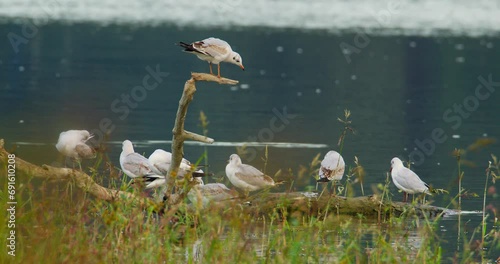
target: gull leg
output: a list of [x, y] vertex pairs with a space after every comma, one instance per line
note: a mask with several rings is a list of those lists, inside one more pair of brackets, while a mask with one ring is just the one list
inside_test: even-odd
[[213, 74], [212, 67], [212, 63], [210, 62], [209, 61], [210, 74], [214, 75]]
[[218, 78], [221, 78], [220, 71], [220, 62], [218, 65]]
[[407, 202], [407, 193], [403, 191], [403, 202]]
[[336, 182], [334, 179], [332, 182], [333, 192], [333, 196], [336, 196]]
[[71, 161], [72, 167], [74, 169], [76, 169], [75, 162], [77, 166], [78, 165], [80, 171], [82, 171], [81, 162], [80, 160], [76, 158], [73, 158], [69, 161]]

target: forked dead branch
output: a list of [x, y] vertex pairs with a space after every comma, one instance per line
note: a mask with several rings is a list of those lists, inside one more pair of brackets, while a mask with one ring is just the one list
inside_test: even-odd
[[[192, 73], [190, 79], [185, 83], [182, 96], [180, 100], [173, 130], [172, 149], [172, 158], [171, 165], [168, 172], [166, 191], [165, 196], [169, 204], [176, 204], [180, 202], [171, 198], [177, 174], [184, 154], [183, 147], [184, 141], [188, 139], [203, 142], [209, 144], [213, 143], [214, 139], [185, 130], [184, 127], [185, 120], [187, 113], [188, 107], [192, 100], [196, 91], [196, 81], [202, 81], [215, 82], [222, 84], [234, 85], [238, 83], [238, 81], [219, 77], [209, 74], [199, 73]], [[183, 198], [189, 190], [181, 191], [179, 198]]]

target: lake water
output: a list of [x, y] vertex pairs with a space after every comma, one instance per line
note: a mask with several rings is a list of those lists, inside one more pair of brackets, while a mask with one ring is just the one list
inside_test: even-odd
[[[84, 8], [72, 8], [70, 2], [48, 15], [29, 7], [30, 0], [8, 5], [0, 1], [4, 21], [0, 27], [0, 103], [0, 138], [4, 138], [8, 146], [17, 145], [17, 155], [36, 164], [52, 164], [63, 161], [54, 146], [60, 132], [69, 129], [92, 129], [99, 139], [103, 121], [111, 127], [109, 157], [117, 165], [123, 139], [129, 139], [136, 143], [136, 151], [148, 155], [156, 148], [169, 149], [175, 115], [184, 84], [192, 72], [208, 72], [208, 65], [192, 55], [183, 53], [173, 44], [179, 41], [189, 42], [213, 36], [227, 40], [243, 57], [245, 72], [233, 65], [222, 64], [222, 76], [241, 81], [238, 86], [223, 86], [210, 83], [199, 83], [186, 120], [186, 130], [202, 133], [198, 118], [202, 110], [210, 121], [208, 135], [217, 142], [208, 147], [210, 170], [222, 177], [228, 156], [236, 151], [235, 146], [248, 142], [249, 151], [255, 154], [243, 161], [263, 169], [264, 144], [269, 143], [269, 162], [265, 171], [272, 175], [280, 169], [297, 171], [300, 165], [307, 165], [318, 152], [323, 156], [330, 149], [338, 150], [337, 142], [343, 127], [336, 117], [343, 117], [344, 109], [349, 109], [356, 133], [347, 135], [342, 155], [350, 167], [356, 155], [366, 170], [365, 189], [368, 194], [373, 193], [371, 186], [384, 182], [392, 157], [413, 158], [415, 170], [423, 180], [438, 188], [449, 190], [450, 194], [432, 198], [436, 206], [447, 206], [458, 190], [456, 161], [451, 154], [454, 148], [465, 148], [480, 138], [497, 138], [500, 134], [499, 106], [500, 59], [499, 16], [488, 16], [500, 8], [488, 1], [478, 1], [486, 21], [470, 18], [458, 26], [452, 23], [457, 15], [467, 11], [467, 5], [458, 5], [447, 19], [432, 21], [416, 14], [414, 19], [403, 19], [407, 10], [393, 17], [396, 26], [380, 27], [370, 16], [370, 10], [382, 10], [373, 2], [370, 9], [357, 9], [360, 21], [368, 22], [365, 30], [358, 30], [353, 16], [333, 19], [333, 12], [322, 24], [318, 14], [302, 24], [286, 15], [270, 24], [271, 11], [284, 3], [274, 0], [262, 14], [263, 18], [251, 25], [247, 18], [241, 19], [215, 17], [209, 24], [197, 25], [194, 16], [164, 17], [155, 12], [132, 19], [125, 14], [135, 7], [138, 13], [154, 9], [156, 1], [147, 7], [130, 5], [114, 9], [111, 0], [103, 1], [103, 11], [86, 18]], [[485, 179], [484, 172], [491, 153], [500, 155], [499, 144], [492, 144], [477, 152], [468, 152], [464, 158], [475, 163], [475, 167], [464, 166], [463, 186], [468, 190], [482, 195]], [[161, 72], [156, 89], [147, 90], [136, 88], [153, 69]], [[201, 144], [186, 144], [185, 157], [195, 162], [205, 150]], [[464, 210], [482, 210], [482, 197], [463, 200]], [[294, 189], [300, 191], [316, 184], [311, 176], [294, 182]], [[34, 30], [26, 37], [24, 17], [36, 17]], [[456, 221], [443, 221], [444, 229], [452, 242]], [[255, 6], [238, 8], [237, 17], [244, 17], [244, 9], [256, 10], [268, 2], [255, 1]], [[13, 46], [9, 39], [13, 32], [27, 40]], [[296, 14], [310, 14], [298, 4], [293, 6]], [[471, 216], [470, 220], [476, 227], [481, 219]], [[402, 198], [390, 184], [396, 200]], [[132, 98], [129, 105], [123, 100], [124, 96]], [[487, 203], [499, 203], [488, 196]], [[364, 6], [356, 1], [351, 7]], [[328, 3], [319, 1], [319, 7]]]

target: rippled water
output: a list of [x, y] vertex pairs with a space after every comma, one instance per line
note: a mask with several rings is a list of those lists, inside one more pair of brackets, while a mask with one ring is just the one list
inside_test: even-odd
[[[355, 154], [368, 172], [366, 185], [383, 182], [392, 157], [397, 156], [407, 159], [410, 154], [416, 163], [415, 169], [424, 180], [438, 187], [456, 190], [456, 164], [450, 153], [456, 147], [466, 147], [479, 138], [498, 136], [500, 130], [498, 120], [498, 93], [493, 92], [472, 111], [464, 110], [469, 115], [463, 117], [452, 107], [467, 103], [480, 83], [478, 77], [497, 80], [499, 53], [495, 50], [500, 44], [496, 38], [474, 38], [372, 37], [369, 45], [358, 53], [346, 54], [338, 45], [353, 41], [356, 35], [331, 35], [318, 32], [279, 31], [262, 29], [242, 31], [211, 30], [210, 34], [227, 39], [242, 54], [246, 68], [244, 72], [231, 65], [222, 64], [222, 75], [240, 80], [240, 85], [232, 87], [200, 82], [186, 122], [186, 129], [202, 133], [198, 114], [202, 109], [209, 118], [209, 134], [217, 143], [208, 147], [211, 169], [223, 175], [226, 160], [242, 142], [259, 142], [248, 146], [253, 155], [245, 161], [263, 169], [264, 142], [270, 142], [268, 173], [272, 174], [279, 169], [297, 169], [299, 164], [307, 165], [317, 153], [325, 154], [328, 149], [339, 149], [337, 142], [343, 128], [336, 117], [343, 117], [343, 109], [351, 109], [355, 134], [347, 134], [343, 154], [348, 166], [352, 166]], [[119, 26], [103, 27], [89, 24], [68, 26], [54, 24], [41, 27], [39, 34], [17, 53], [3, 41], [1, 49], [1, 107], [2, 133], [9, 143], [19, 142], [19, 152], [36, 161], [50, 163], [58, 159], [54, 144], [60, 131], [75, 128], [93, 130], [100, 137], [100, 122], [108, 122], [113, 129], [110, 140], [112, 160], [118, 161], [120, 142], [127, 138], [137, 143], [137, 151], [148, 154], [156, 148], [168, 148], [178, 101], [190, 71], [208, 72], [207, 64], [188, 54], [182, 53], [173, 43], [179, 40], [192, 41], [208, 33], [200, 29], [178, 29], [173, 27], [133, 28]], [[468, 154], [467, 158], [477, 162], [476, 168], [466, 168], [465, 184], [475, 192], [482, 191], [484, 170], [490, 153], [499, 152], [496, 144], [481, 152]], [[148, 68], [157, 68], [167, 75], [156, 89], [134, 95], [138, 101], [129, 107], [122, 96], [131, 96], [148, 72]], [[198, 143], [187, 143], [185, 157], [196, 161], [204, 150]], [[435, 144], [435, 152], [426, 154], [436, 128], [444, 129], [445, 142]], [[2, 36], [18, 26], [11, 25], [3, 28]], [[470, 209], [477, 209], [478, 202], [470, 201]], [[299, 190], [309, 182], [300, 182]]]

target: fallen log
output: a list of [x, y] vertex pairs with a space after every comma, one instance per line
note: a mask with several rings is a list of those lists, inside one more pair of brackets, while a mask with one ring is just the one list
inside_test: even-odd
[[321, 218], [333, 215], [360, 216], [382, 220], [392, 216], [411, 215], [416, 215], [421, 218], [431, 218], [460, 213], [457, 211], [425, 204], [412, 204], [400, 202], [393, 202], [389, 200], [383, 201], [379, 197], [375, 195], [355, 197], [349, 197], [330, 195], [324, 195], [320, 196], [316, 193], [306, 192], [292, 192], [290, 193], [269, 193], [253, 198], [237, 198], [230, 200], [217, 202], [211, 207], [203, 210], [214, 210], [214, 207], [225, 211], [229, 208], [241, 208], [242, 212], [250, 215], [259, 216], [263, 216], [275, 212], [282, 216], [294, 218], [299, 218], [306, 216]]
[[[274, 212], [291, 217], [300, 217], [304, 216], [323, 217], [333, 214], [372, 217], [398, 216], [405, 213], [416, 214], [420, 216], [434, 217], [449, 214], [454, 214], [458, 212], [449, 209], [427, 205], [415, 205], [399, 202], [394, 202], [387, 200], [382, 200], [376, 195], [357, 197], [344, 197], [325, 194], [319, 195], [315, 193], [297, 192], [285, 192], [283, 193], [265, 193], [247, 198], [239, 197], [230, 200], [214, 202], [212, 207], [200, 210], [226, 210], [230, 208], [234, 208], [242, 213], [250, 215], [266, 215]], [[38, 166], [15, 156], [16, 177], [33, 177], [42, 179], [72, 182], [82, 191], [92, 194], [95, 198], [107, 201], [128, 203], [132, 206], [148, 207], [153, 206], [155, 212], [163, 211], [166, 204], [155, 202], [152, 198], [144, 197], [130, 192], [110, 189], [97, 184], [91, 177], [82, 171], [66, 168], [59, 168], [46, 165]], [[10, 153], [4, 149], [4, 140], [0, 138], [0, 177], [7, 177], [6, 169]], [[170, 216], [178, 207], [169, 207]], [[193, 205], [189, 210], [198, 211]]]

